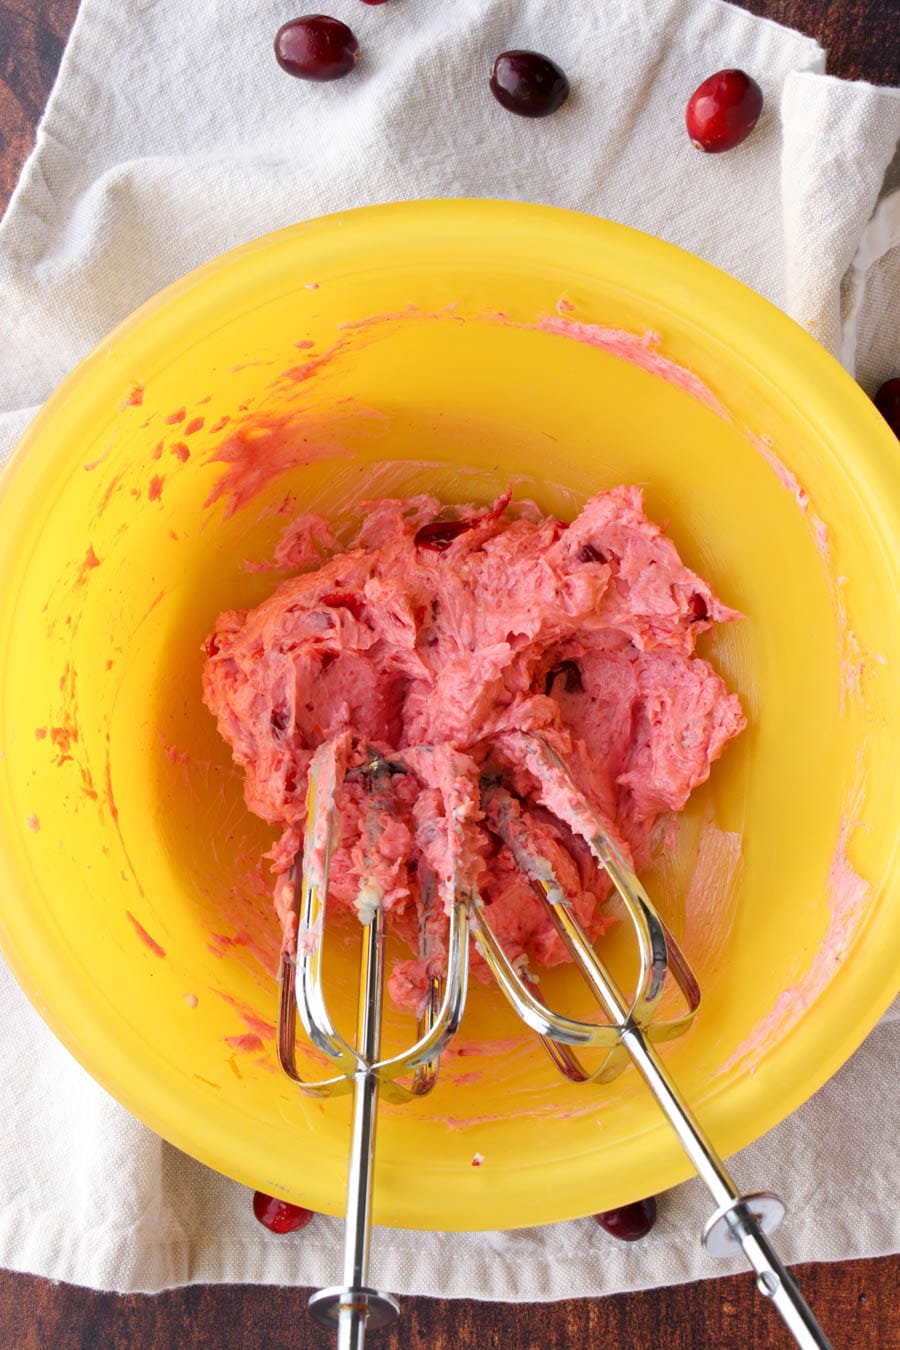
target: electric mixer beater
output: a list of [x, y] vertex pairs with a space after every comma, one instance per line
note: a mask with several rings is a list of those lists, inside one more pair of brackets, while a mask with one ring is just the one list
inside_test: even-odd
[[[278, 1050], [282, 1069], [308, 1094], [325, 1095], [352, 1092], [352, 1136], [348, 1176], [342, 1285], [313, 1294], [309, 1308], [321, 1325], [336, 1327], [338, 1350], [363, 1350], [367, 1330], [387, 1326], [400, 1313], [396, 1299], [369, 1286], [373, 1174], [379, 1095], [399, 1102], [428, 1092], [436, 1080], [440, 1054], [458, 1028], [465, 1005], [471, 936], [508, 1001], [522, 1020], [539, 1035], [559, 1071], [576, 1082], [608, 1082], [632, 1062], [669, 1121], [716, 1206], [701, 1239], [712, 1256], [730, 1256], [741, 1250], [756, 1273], [758, 1290], [771, 1301], [802, 1350], [828, 1350], [830, 1344], [768, 1239], [786, 1213], [780, 1198], [768, 1192], [742, 1195], [660, 1058], [655, 1044], [685, 1032], [700, 1007], [700, 990], [685, 957], [622, 854], [554, 749], [540, 736], [515, 733], [503, 739], [522, 757], [541, 767], [541, 802], [586, 841], [596, 862], [610, 878], [630, 924], [640, 963], [635, 988], [629, 996], [614, 980], [578, 920], [550, 864], [534, 848], [520, 800], [505, 786], [502, 768], [488, 767], [481, 780], [481, 807], [488, 827], [510, 850], [518, 867], [544, 902], [554, 926], [608, 1021], [597, 1024], [562, 1015], [541, 1002], [492, 931], [489, 910], [470, 881], [455, 874], [445, 880], [447, 920], [445, 973], [432, 976], [414, 1043], [399, 1055], [381, 1058], [385, 926], [376, 886], [364, 855], [358, 905], [362, 931], [357, 1026], [353, 1045], [336, 1031], [324, 997], [322, 950], [330, 861], [336, 823], [335, 799], [344, 777], [340, 738], [321, 744], [310, 765], [302, 868], [291, 871], [298, 922], [297, 954], [281, 957]], [[363, 776], [368, 792], [362, 839], [372, 858], [393, 775], [409, 770], [372, 751], [366, 764], [346, 772]], [[297, 1070], [294, 1049], [298, 1015], [311, 1044], [335, 1064], [335, 1076], [316, 1082], [303, 1082]], [[684, 1001], [684, 1012], [673, 1018], [653, 1020], [670, 974]], [[576, 1051], [591, 1048], [605, 1051], [600, 1068], [589, 1072]], [[428, 924], [421, 924], [420, 958], [429, 957]], [[434, 877], [424, 876], [422, 889], [436, 904]]]

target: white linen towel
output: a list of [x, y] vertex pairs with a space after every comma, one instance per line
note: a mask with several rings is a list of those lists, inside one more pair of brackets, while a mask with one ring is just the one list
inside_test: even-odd
[[[858, 374], [868, 391], [900, 369], [900, 194], [896, 193], [900, 91], [832, 80], [816, 42], [715, 0], [574, 0], [550, 7], [542, 0], [403, 0], [377, 7], [332, 0], [330, 12], [352, 24], [364, 51], [358, 70], [338, 85], [301, 84], [279, 71], [271, 51], [274, 32], [297, 12], [283, 0], [83, 0], [38, 137], [0, 231], [0, 460], [58, 381], [128, 312], [177, 276], [236, 243], [300, 219], [376, 201], [455, 195], [518, 198], [581, 209], [652, 232], [708, 258], [786, 309]], [[195, 1281], [332, 1284], [340, 1265], [340, 1223], [321, 1217], [302, 1233], [277, 1240], [254, 1222], [248, 1191], [202, 1167], [153, 1135], [94, 1084], [47, 1031], [0, 962], [0, 1085], [5, 1111], [0, 1143], [0, 1265], [97, 1288], [148, 1291]], [[898, 1251], [896, 1085], [900, 1077], [900, 1026], [895, 1008], [848, 1064], [813, 1100], [733, 1162], [742, 1185], [775, 1187], [791, 1202], [779, 1249], [788, 1261], [845, 1258]], [[589, 1220], [521, 1231], [446, 1235], [377, 1230], [372, 1255], [379, 1285], [401, 1292], [528, 1301], [591, 1295], [686, 1281], [742, 1268], [742, 1261], [714, 1265], [698, 1244], [710, 1201], [697, 1181], [666, 1195], [657, 1227], [643, 1244], [617, 1244]], [[730, 65], [749, 70], [765, 91], [764, 114], [750, 141], [730, 154], [706, 157], [692, 149], [682, 122], [687, 96], [706, 75]], [[517, 45], [547, 52], [568, 72], [573, 92], [564, 109], [540, 124], [507, 115], [490, 96], [485, 77], [493, 55]]]

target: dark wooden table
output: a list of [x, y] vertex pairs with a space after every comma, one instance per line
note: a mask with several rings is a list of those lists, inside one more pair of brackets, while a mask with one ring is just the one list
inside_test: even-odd
[[[511, 1305], [405, 1298], [401, 1327], [372, 1340], [384, 1350], [492, 1350], [574, 1350], [589, 1346], [627, 1346], [635, 1350], [697, 1350], [701, 1347], [742, 1347], [746, 1350], [772, 1350], [792, 1344], [773, 1312], [763, 1305], [749, 1274], [632, 1295], [549, 1304]], [[0, 1272], [0, 1350], [219, 1350], [302, 1350], [331, 1345], [331, 1338], [309, 1323], [306, 1313], [307, 1290], [243, 1286], [198, 1286], [153, 1297], [104, 1295], [31, 1277]], [[51, 88], [79, 0], [0, 0], [0, 208], [5, 206], [34, 138], [34, 131]], [[841, 77], [900, 84], [898, 0], [741, 0], [745, 8], [813, 35], [829, 50], [829, 71]], [[885, 1350], [900, 1346], [900, 1257], [799, 1267], [797, 1272], [809, 1301], [840, 1347]]]

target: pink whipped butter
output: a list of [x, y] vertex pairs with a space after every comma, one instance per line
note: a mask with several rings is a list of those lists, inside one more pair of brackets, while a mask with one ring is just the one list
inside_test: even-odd
[[[277, 878], [276, 902], [288, 950], [299, 941], [288, 870], [300, 856], [305, 825], [307, 777], [313, 754], [330, 756], [338, 810], [329, 884], [328, 907], [367, 916], [376, 904], [415, 954], [390, 974], [390, 994], [401, 1006], [416, 1007], [443, 958], [443, 912], [455, 891], [479, 890], [511, 960], [549, 966], [568, 959], [546, 912], [493, 828], [481, 794], [487, 776], [502, 776], [519, 801], [534, 853], [549, 862], [583, 924], [594, 937], [609, 923], [603, 907], [609, 888], [578, 832], [548, 810], [553, 798], [517, 733], [539, 733], [566, 759], [577, 784], [638, 870], [650, 860], [664, 820], [680, 809], [745, 720], [738, 699], [694, 648], [701, 633], [739, 616], [717, 599], [706, 582], [682, 563], [672, 541], [644, 514], [640, 489], [622, 486], [593, 496], [571, 524], [541, 514], [531, 502], [511, 506], [508, 493], [487, 510], [447, 508], [430, 495], [360, 504], [363, 523], [351, 545], [340, 552], [326, 520], [304, 517], [290, 525], [275, 556], [279, 566], [302, 568], [253, 611], [225, 611], [205, 647], [204, 698], [244, 774], [248, 808], [282, 831], [271, 853]], [[394, 769], [374, 784], [360, 769], [376, 750], [387, 757]], [[422, 927], [431, 936], [427, 953], [419, 948]], [[317, 941], [319, 934], [300, 934], [301, 945]]]

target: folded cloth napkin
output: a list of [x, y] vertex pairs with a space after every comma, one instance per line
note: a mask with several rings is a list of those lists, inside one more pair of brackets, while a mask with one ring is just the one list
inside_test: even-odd
[[[450, 195], [520, 198], [572, 207], [637, 226], [700, 253], [784, 307], [872, 386], [899, 369], [896, 317], [900, 303], [900, 196], [888, 196], [900, 128], [900, 91], [838, 81], [824, 75], [824, 53], [813, 41], [716, 0], [577, 0], [559, 7], [536, 0], [403, 0], [380, 7], [330, 0], [332, 13], [353, 24], [364, 52], [356, 73], [338, 85], [295, 82], [279, 70], [271, 53], [274, 31], [295, 12], [283, 1], [84, 0], [38, 138], [0, 232], [0, 458], [62, 376], [121, 318], [160, 287], [227, 247], [299, 219], [375, 201]], [[301, 1234], [277, 1240], [254, 1223], [246, 1190], [210, 1172], [153, 1135], [98, 1088], [58, 1044], [0, 965], [0, 1076], [6, 1121], [0, 1140], [0, 1264], [103, 1289], [150, 1291], [191, 1282], [333, 1283], [339, 1264], [339, 1222], [322, 1218]], [[896, 1177], [895, 1085], [900, 1077], [900, 1010], [893, 1010], [841, 1072], [805, 1107], [733, 1161], [740, 1184], [773, 1186], [788, 1197], [792, 1211], [779, 1245], [788, 1261], [844, 1258], [900, 1251]], [[696, 1240], [710, 1206], [700, 1183], [689, 1182], [664, 1198], [659, 1225], [643, 1244], [619, 1245], [588, 1220], [523, 1231], [443, 1236], [379, 1229], [372, 1250], [377, 1281], [399, 1292], [520, 1300], [598, 1294], [696, 1279], [742, 1266], [711, 1263]], [[734, 65], [753, 73], [765, 92], [765, 113], [749, 142], [729, 155], [705, 156], [692, 149], [682, 121], [686, 97], [707, 74]], [[545, 50], [568, 72], [573, 92], [564, 109], [543, 123], [510, 116], [491, 99], [485, 77], [493, 55], [510, 46]]]

